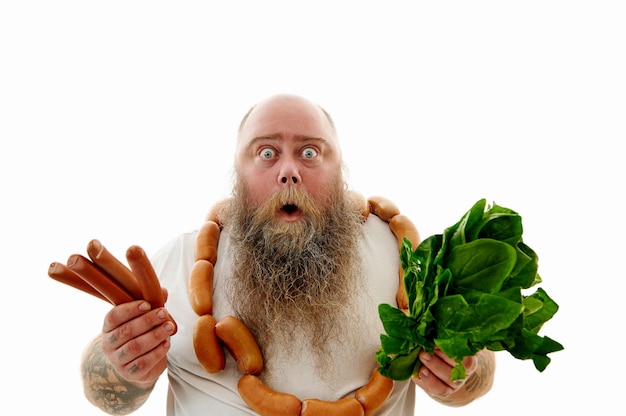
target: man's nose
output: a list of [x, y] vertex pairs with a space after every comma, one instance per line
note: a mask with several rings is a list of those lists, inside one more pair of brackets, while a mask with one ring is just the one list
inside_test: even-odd
[[294, 161], [285, 161], [282, 165], [278, 177], [279, 183], [283, 185], [295, 185], [301, 183], [301, 178], [298, 167]]
[[281, 178], [281, 182], [284, 184], [291, 183], [295, 184], [299, 181], [298, 180], [297, 176], [292, 176], [290, 177], [284, 176], [282, 177]]

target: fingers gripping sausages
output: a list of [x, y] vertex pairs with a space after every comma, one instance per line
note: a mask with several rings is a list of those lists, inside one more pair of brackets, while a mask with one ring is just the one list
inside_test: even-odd
[[128, 262], [134, 275], [136, 276], [137, 282], [142, 293], [142, 298], [150, 303], [153, 309], [164, 306], [164, 302], [163, 293], [157, 276], [148, 257], [141, 247], [135, 245], [128, 248], [126, 256]]
[[142, 293], [138, 286], [137, 279], [129, 269], [109, 252], [99, 241], [94, 239], [95, 240], [90, 241], [87, 247], [87, 252], [92, 261], [104, 271], [122, 287], [133, 296], [134, 299], [142, 299]]
[[189, 299], [193, 310], [200, 316], [207, 314], [212, 314], [213, 305], [212, 294], [213, 281], [214, 273], [213, 264], [206, 260], [201, 259], [196, 261], [193, 266], [189, 278], [188, 285]]
[[193, 344], [197, 359], [205, 370], [210, 373], [216, 373], [225, 369], [225, 356], [219, 340], [217, 337], [215, 328], [216, 322], [215, 318], [211, 315], [202, 315], [196, 322], [194, 327]]
[[336, 401], [330, 402], [317, 399], [307, 399], [302, 402], [301, 416], [321, 416], [332, 415], [355, 416], [362, 416], [365, 414], [362, 406], [356, 398], [347, 397]]
[[[126, 257], [131, 269], [132, 273], [136, 276], [137, 282], [142, 294], [141, 298], [150, 303], [152, 309], [163, 307], [165, 303], [164, 295], [157, 276], [147, 255], [141, 247], [134, 245], [127, 249]], [[174, 325], [174, 333], [177, 332], [177, 325], [172, 318], [171, 321]]]
[[391, 394], [393, 390], [394, 384], [393, 380], [384, 376], [375, 368], [372, 372], [369, 380], [367, 384], [355, 392], [355, 397], [362, 406], [366, 416], [372, 415], [375, 412], [382, 406]]
[[260, 374], [263, 369], [263, 358], [259, 347], [253, 335], [243, 322], [233, 316], [224, 316], [216, 325], [216, 333], [219, 338], [226, 346], [237, 363], [239, 371], [243, 374]]
[[83, 279], [76, 273], [70, 269], [65, 264], [54, 262], [50, 264], [48, 271], [48, 275], [55, 280], [68, 285], [105, 301], [111, 302], [97, 290]]
[[242, 398], [248, 405], [253, 410], [262, 416], [296, 416], [300, 415], [302, 403], [296, 396], [286, 393], [280, 393], [273, 390], [266, 386], [257, 376], [247, 374], [241, 377], [238, 383], [238, 390]]
[[67, 267], [73, 271], [99, 292], [114, 305], [129, 302], [134, 300], [131, 295], [122, 288], [104, 272], [97, 266], [81, 255], [76, 254], [69, 257], [67, 263]]

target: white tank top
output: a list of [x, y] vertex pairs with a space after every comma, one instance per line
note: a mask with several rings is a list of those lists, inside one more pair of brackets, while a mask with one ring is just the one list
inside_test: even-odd
[[[398, 286], [399, 255], [397, 241], [386, 223], [374, 215], [370, 215], [364, 226], [364, 236], [360, 244], [366, 281], [366, 293], [358, 293], [364, 330], [362, 342], [358, 342], [358, 348], [339, 351], [328, 359], [333, 359], [333, 374], [320, 377], [303, 348], [303, 356], [293, 357], [285, 356], [274, 364], [281, 376], [271, 380], [271, 389], [292, 394], [303, 400], [311, 397], [331, 401], [354, 395], [355, 390], [367, 383], [372, 369], [376, 367], [375, 353], [380, 345], [380, 334], [384, 332], [378, 313], [378, 304], [385, 303], [395, 305]], [[160, 277], [162, 285], [168, 289], [169, 295], [166, 306], [178, 325], [178, 332], [171, 339], [171, 348], [168, 354], [168, 416], [245, 415], [255, 414], [240, 397], [237, 390], [237, 382], [241, 376], [232, 357], [226, 352], [226, 369], [216, 374], [208, 374], [197, 361], [193, 346], [193, 330], [197, 317], [189, 302], [187, 280], [194, 261], [195, 231], [181, 235], [159, 250], [152, 259], [155, 270]], [[216, 320], [233, 313], [224, 297], [224, 279], [229, 276], [230, 258], [228, 247], [228, 230], [224, 229], [221, 234], [214, 277], [214, 305], [213, 314]], [[392, 395], [376, 415], [414, 415], [415, 385], [410, 381], [400, 382], [396, 381]]]

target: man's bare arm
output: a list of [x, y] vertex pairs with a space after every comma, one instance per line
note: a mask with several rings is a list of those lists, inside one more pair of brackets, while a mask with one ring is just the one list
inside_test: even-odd
[[132, 413], [145, 403], [153, 389], [155, 383], [147, 386], [140, 386], [124, 379], [116, 372], [103, 353], [100, 335], [87, 347], [82, 359], [81, 372], [85, 396], [90, 402], [103, 411], [112, 415], [126, 415]]

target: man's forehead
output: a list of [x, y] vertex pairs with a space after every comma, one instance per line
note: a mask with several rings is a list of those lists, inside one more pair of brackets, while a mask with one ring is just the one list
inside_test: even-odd
[[278, 95], [265, 100], [258, 104], [250, 111], [241, 127], [240, 136], [247, 139], [263, 135], [271, 135], [282, 132], [300, 135], [319, 136], [334, 136], [334, 129], [329, 118], [319, 105], [301, 97], [289, 95]]

